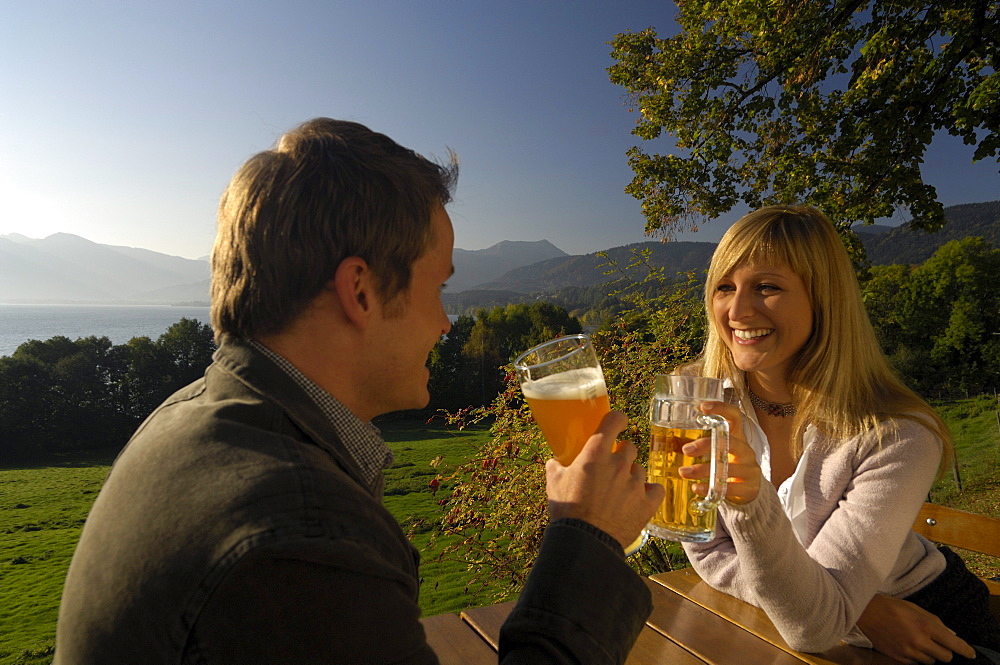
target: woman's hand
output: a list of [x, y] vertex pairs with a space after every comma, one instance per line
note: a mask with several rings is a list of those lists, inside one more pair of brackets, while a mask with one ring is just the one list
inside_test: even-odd
[[[762, 472], [754, 452], [744, 438], [743, 417], [737, 406], [721, 402], [706, 402], [701, 405], [702, 412], [709, 415], [723, 416], [728, 422], [730, 430], [730, 442], [726, 501], [735, 504], [743, 504], [753, 501], [758, 495], [762, 478]], [[678, 472], [682, 478], [702, 480], [708, 478], [710, 473], [710, 464], [704, 463], [680, 468]], [[685, 455], [697, 457], [711, 454], [710, 440], [706, 438], [687, 443], [682, 450]], [[709, 484], [700, 482], [693, 485], [693, 491], [702, 496], [706, 496]]]
[[954, 652], [973, 660], [976, 656], [975, 650], [940, 621], [937, 616], [910, 602], [881, 594], [875, 594], [856, 624], [872, 643], [875, 649], [902, 663], [921, 663], [950, 662]]

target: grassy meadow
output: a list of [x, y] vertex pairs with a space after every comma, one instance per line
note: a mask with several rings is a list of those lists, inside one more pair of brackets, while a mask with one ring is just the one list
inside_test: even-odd
[[[115, 452], [79, 455], [42, 463], [0, 468], [0, 665], [51, 663], [59, 599], [65, 574], [86, 515], [107, 473]], [[394, 466], [386, 472], [386, 504], [424, 554], [420, 603], [426, 616], [488, 603], [466, 590], [468, 576], [461, 561], [435, 561], [441, 542], [429, 551], [430, 524], [440, 513], [439, 500], [448, 494], [444, 484], [435, 494], [429, 485], [431, 479], [462, 461], [489, 435], [485, 430], [456, 432], [436, 424], [397, 422], [382, 425], [384, 436], [397, 455]], [[959, 492], [950, 476], [937, 483], [932, 493], [934, 501], [985, 514], [1000, 515], [1000, 423], [995, 396], [987, 396], [937, 405], [956, 438], [964, 491]], [[982, 576], [1000, 575], [999, 561], [970, 556], [970, 567]]]

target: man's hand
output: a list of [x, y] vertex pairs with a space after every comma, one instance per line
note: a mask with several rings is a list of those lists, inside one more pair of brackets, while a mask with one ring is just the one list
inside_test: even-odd
[[568, 467], [551, 458], [546, 465], [549, 511], [551, 519], [574, 518], [583, 520], [611, 535], [625, 548], [633, 543], [655, 512], [666, 494], [662, 486], [645, 482], [646, 473], [644, 468], [634, 463], [638, 452], [631, 442], [620, 442], [616, 446], [616, 437], [627, 425], [627, 419], [621, 412], [613, 411], [604, 417], [598, 430], [587, 442], [575, 460]]
[[881, 594], [875, 594], [856, 624], [872, 643], [875, 649], [902, 663], [918, 663], [951, 662], [954, 652], [972, 659], [976, 657], [974, 649], [941, 622], [937, 616], [910, 602]]

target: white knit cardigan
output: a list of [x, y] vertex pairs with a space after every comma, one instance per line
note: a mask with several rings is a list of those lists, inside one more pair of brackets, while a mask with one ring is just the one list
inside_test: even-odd
[[[683, 545], [694, 568], [709, 585], [764, 609], [790, 647], [803, 651], [822, 651], [844, 641], [869, 648], [871, 644], [854, 624], [876, 592], [903, 598], [928, 584], [944, 570], [944, 558], [931, 543], [913, 531], [912, 526], [934, 480], [941, 455], [941, 440], [918, 421], [902, 418], [885, 424], [896, 429], [879, 447], [871, 431], [824, 452], [822, 436], [817, 436], [797, 473], [803, 474], [808, 529], [803, 545], [796, 538], [773, 485], [764, 481], [757, 499], [744, 505], [721, 504], [716, 538], [708, 543]], [[746, 418], [747, 428], [758, 426]]]

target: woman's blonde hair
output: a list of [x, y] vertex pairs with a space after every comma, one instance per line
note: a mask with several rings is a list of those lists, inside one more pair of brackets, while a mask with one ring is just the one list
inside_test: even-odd
[[953, 443], [946, 425], [927, 403], [898, 379], [882, 352], [861, 298], [855, 270], [840, 238], [830, 220], [819, 210], [806, 206], [770, 206], [745, 215], [726, 232], [712, 258], [706, 283], [705, 303], [711, 324], [699, 370], [705, 375], [731, 379], [743, 403], [747, 403], [745, 372], [737, 368], [713, 313], [713, 298], [719, 282], [741, 265], [786, 265], [803, 280], [813, 311], [813, 333], [793, 360], [789, 378], [789, 390], [798, 411], [794, 417], [791, 451], [796, 459], [802, 455], [804, 427], [810, 423], [837, 443], [867, 431], [874, 431], [881, 442], [894, 418], [919, 419], [940, 437], [943, 446], [941, 470], [953, 461]]

